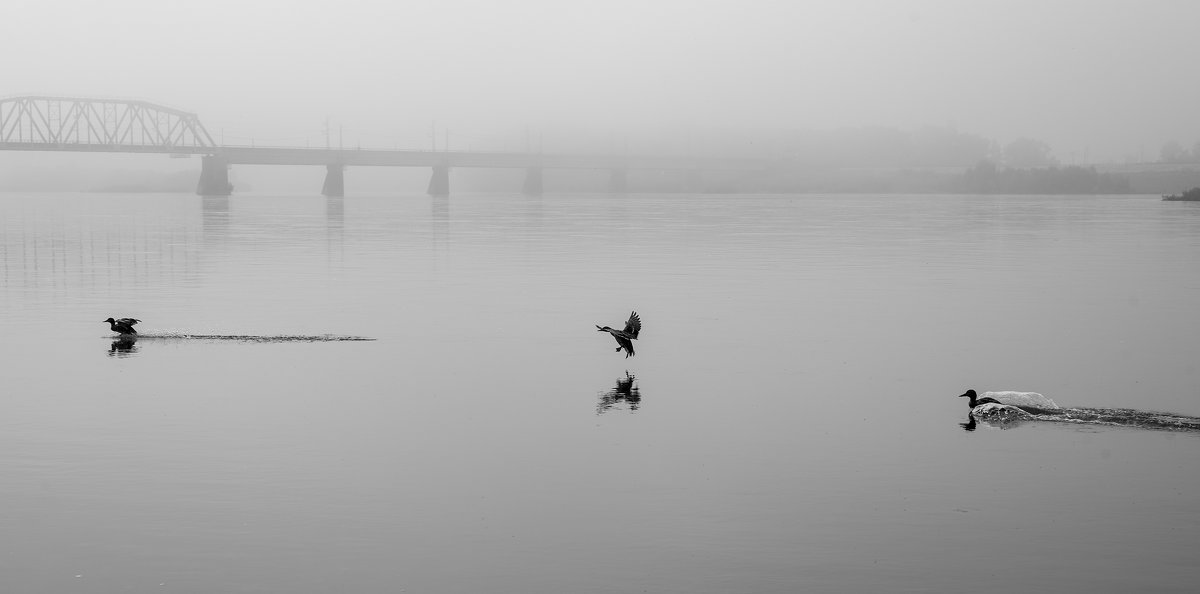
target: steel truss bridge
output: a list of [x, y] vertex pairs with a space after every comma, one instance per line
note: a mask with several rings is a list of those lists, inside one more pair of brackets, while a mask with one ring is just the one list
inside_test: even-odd
[[195, 114], [143, 101], [115, 100], [45, 96], [21, 96], [0, 99], [0, 150], [33, 151], [59, 151], [202, 155], [202, 167], [196, 193], [204, 195], [229, 195], [233, 189], [228, 176], [229, 167], [236, 164], [275, 165], [323, 165], [328, 169], [322, 191], [325, 196], [343, 196], [345, 166], [392, 166], [433, 168], [428, 193], [437, 196], [449, 195], [449, 173], [452, 168], [512, 168], [525, 170], [524, 193], [541, 195], [543, 169], [593, 169], [610, 171], [610, 191], [625, 192], [629, 170], [679, 171], [694, 185], [706, 171], [762, 172], [769, 167], [765, 159], [709, 158], [669, 156], [584, 155], [457, 151], [387, 150], [230, 146], [217, 144]]

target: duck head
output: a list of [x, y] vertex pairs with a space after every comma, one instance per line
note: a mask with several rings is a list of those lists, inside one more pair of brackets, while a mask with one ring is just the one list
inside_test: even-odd
[[977, 392], [973, 389], [969, 389], [958, 397], [968, 397], [968, 404], [969, 408], [974, 408], [976, 402], [977, 396]]

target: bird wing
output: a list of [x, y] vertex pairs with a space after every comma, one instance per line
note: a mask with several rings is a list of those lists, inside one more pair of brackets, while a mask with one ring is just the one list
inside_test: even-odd
[[614, 335], [614, 337], [620, 346], [626, 350], [626, 358], [635, 354], [633, 345], [631, 340], [627, 338], [622, 336]]
[[140, 320], [132, 318], [121, 318], [115, 321], [119, 323], [125, 324], [131, 326], [137, 324]]
[[639, 315], [634, 311], [633, 311], [624, 328], [624, 332], [635, 339], [637, 338], [641, 328], [641, 321]]

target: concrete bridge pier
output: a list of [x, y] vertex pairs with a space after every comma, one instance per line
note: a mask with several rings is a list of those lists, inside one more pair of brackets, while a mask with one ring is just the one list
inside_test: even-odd
[[202, 160], [202, 169], [196, 192], [200, 196], [227, 196], [231, 195], [233, 187], [228, 178], [228, 164], [224, 158], [218, 155], [203, 155]]
[[449, 196], [449, 166], [444, 164], [434, 166], [427, 192], [428, 195], [438, 197], [445, 197]]
[[627, 169], [623, 168], [610, 169], [609, 183], [608, 188], [610, 193], [626, 193], [628, 188], [627, 176]]
[[527, 168], [523, 188], [523, 193], [528, 196], [541, 196], [543, 193], [543, 172], [540, 166]]
[[344, 167], [339, 164], [329, 164], [327, 167], [327, 174], [325, 178], [322, 191], [322, 195], [329, 197], [344, 197]]

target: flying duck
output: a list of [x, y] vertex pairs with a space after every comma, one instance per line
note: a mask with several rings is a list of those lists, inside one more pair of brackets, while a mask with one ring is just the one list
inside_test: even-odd
[[641, 321], [639, 316], [634, 310], [627, 321], [623, 330], [617, 330], [607, 326], [596, 326], [598, 331], [607, 332], [611, 334], [619, 345], [614, 352], [620, 352], [623, 348], [626, 352], [626, 358], [635, 355], [634, 349], [632, 341], [637, 339], [641, 328]]
[[117, 332], [122, 335], [136, 335], [137, 333], [133, 326], [141, 321], [133, 318], [126, 318], [114, 319], [110, 317], [103, 321], [110, 324], [110, 327], [113, 332]]

